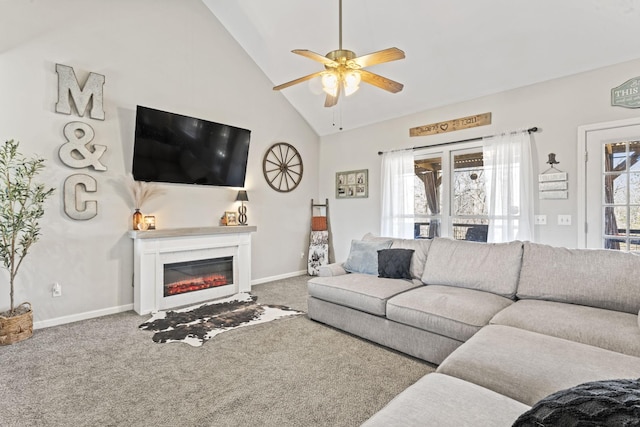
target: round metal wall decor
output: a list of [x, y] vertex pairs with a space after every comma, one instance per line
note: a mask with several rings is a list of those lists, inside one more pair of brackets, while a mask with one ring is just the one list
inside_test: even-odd
[[290, 144], [284, 142], [280, 142], [272, 145], [267, 151], [263, 159], [263, 173], [266, 180], [270, 187], [279, 192], [289, 192], [295, 189], [301, 181], [303, 173], [303, 163], [299, 152]]

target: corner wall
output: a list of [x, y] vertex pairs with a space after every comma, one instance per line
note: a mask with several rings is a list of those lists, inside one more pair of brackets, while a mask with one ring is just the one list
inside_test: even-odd
[[[351, 239], [360, 239], [367, 232], [380, 233], [380, 171], [381, 159], [376, 152], [394, 149], [434, 144], [484, 136], [506, 131], [537, 126], [542, 131], [533, 134], [534, 170], [535, 175], [547, 169], [548, 153], [553, 152], [560, 163], [557, 167], [569, 174], [569, 200], [536, 200], [535, 214], [547, 214], [548, 226], [536, 226], [537, 242], [560, 246], [576, 247], [578, 234], [577, 215], [577, 128], [582, 125], [630, 118], [640, 116], [640, 110], [610, 106], [610, 89], [638, 75], [640, 59], [621, 64], [536, 84], [464, 102], [422, 112], [401, 118], [327, 136], [321, 137], [320, 162], [320, 198], [330, 198], [336, 261], [345, 260], [348, 254]], [[409, 138], [409, 128], [486, 112], [492, 112], [492, 125], [437, 135]], [[335, 172], [356, 169], [369, 169], [369, 199], [335, 199]], [[557, 226], [558, 214], [570, 214], [573, 220], [571, 226]], [[366, 90], [378, 90], [367, 86]]]
[[[47, 203], [40, 242], [35, 245], [22, 266], [16, 284], [16, 303], [27, 301], [33, 303], [36, 323], [43, 326], [132, 308], [133, 296], [133, 243], [126, 233], [131, 227], [132, 205], [122, 178], [131, 171], [136, 104], [245, 128], [252, 130], [246, 186], [249, 224], [258, 226], [252, 241], [252, 279], [257, 282], [306, 271], [306, 262], [299, 255], [307, 249], [310, 198], [317, 198], [319, 137], [279, 93], [271, 91], [272, 84], [200, 0], [140, 0], [28, 2], [13, 0], [2, 2], [0, 13], [7, 24], [0, 31], [0, 143], [12, 138], [21, 141], [21, 150], [28, 156], [35, 153], [45, 158], [47, 166], [41, 180], [56, 188], [56, 193]], [[237, 188], [158, 184], [166, 193], [144, 205], [143, 213], [156, 216], [158, 228], [215, 226], [225, 210], [237, 210]], [[81, 84], [90, 72], [105, 75], [104, 96], [105, 121], [54, 113], [57, 96], [56, 62], [73, 67]], [[291, 142], [300, 152], [304, 162], [304, 175], [300, 186], [291, 193], [279, 193], [269, 188], [262, 175], [262, 158], [268, 147], [278, 141]], [[62, 128], [72, 120], [88, 123], [95, 131], [94, 143], [109, 147], [100, 161], [109, 169], [101, 173], [90, 168], [71, 169], [59, 160], [58, 149], [66, 142]], [[99, 190], [86, 198], [98, 201], [98, 216], [88, 221], [72, 221], [63, 211], [63, 181], [74, 173], [85, 173], [97, 179]], [[0, 312], [8, 308], [8, 273], [0, 272]], [[62, 297], [52, 299], [51, 286], [56, 281], [62, 286]]]

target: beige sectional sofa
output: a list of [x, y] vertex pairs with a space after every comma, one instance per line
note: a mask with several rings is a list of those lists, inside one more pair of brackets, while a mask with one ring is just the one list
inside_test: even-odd
[[[362, 241], [353, 241], [351, 253], [345, 263], [326, 266], [308, 282], [310, 318], [438, 365], [436, 372], [427, 375], [399, 395], [364, 424], [368, 426], [419, 425], [448, 426], [508, 426], [545, 396], [586, 382], [640, 377], [640, 256], [616, 251], [565, 249], [527, 242], [491, 244], [444, 239], [420, 240], [389, 239], [366, 235]], [[379, 254], [410, 255], [410, 265], [404, 267], [404, 279], [379, 277], [366, 265], [362, 274], [359, 269]]]

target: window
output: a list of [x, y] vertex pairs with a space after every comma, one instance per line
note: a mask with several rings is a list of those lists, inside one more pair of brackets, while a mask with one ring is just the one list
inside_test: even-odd
[[467, 148], [447, 148], [436, 151], [424, 150], [415, 154], [415, 219], [414, 234], [416, 238], [450, 237], [460, 240], [487, 241], [487, 233], [489, 221], [485, 173], [482, 149], [477, 143], [475, 147], [467, 144]]
[[621, 142], [607, 143], [603, 145], [604, 151], [603, 192], [604, 248], [628, 251], [638, 251], [640, 247], [640, 165], [638, 161], [640, 157], [640, 141], [622, 141]]
[[414, 227], [414, 237], [429, 238], [440, 236], [441, 217], [442, 205], [442, 159], [440, 155], [417, 159], [415, 161], [414, 196], [415, 200], [414, 211], [415, 224]]
[[458, 240], [487, 241], [488, 227], [488, 210], [483, 153], [475, 150], [471, 152], [457, 154], [453, 153], [453, 187], [452, 196], [453, 200], [452, 219], [452, 237]]

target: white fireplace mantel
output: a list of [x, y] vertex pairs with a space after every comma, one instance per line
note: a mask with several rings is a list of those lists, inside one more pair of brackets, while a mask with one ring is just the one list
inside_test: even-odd
[[[139, 314], [146, 314], [156, 311], [228, 296], [240, 292], [249, 292], [251, 288], [251, 233], [257, 231], [256, 226], [221, 226], [219, 227], [201, 227], [138, 231], [129, 231], [129, 235], [134, 241], [134, 310]], [[170, 262], [194, 260], [218, 256], [233, 256], [233, 285], [206, 289], [193, 292], [165, 297], [163, 290], [164, 282], [163, 274], [165, 262]]]

